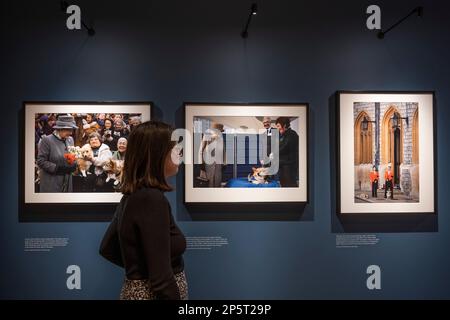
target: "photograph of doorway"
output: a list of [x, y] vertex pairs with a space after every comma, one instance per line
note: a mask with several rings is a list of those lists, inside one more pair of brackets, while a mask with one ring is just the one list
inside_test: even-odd
[[365, 203], [396, 202], [415, 203], [420, 201], [419, 188], [419, 145], [418, 141], [419, 127], [419, 104], [415, 102], [355, 102], [353, 107], [354, 125], [354, 163], [355, 177], [354, 181], [355, 203]]

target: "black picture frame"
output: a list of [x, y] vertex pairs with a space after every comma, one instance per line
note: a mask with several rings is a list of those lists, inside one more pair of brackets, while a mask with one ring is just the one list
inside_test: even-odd
[[22, 102], [22, 107], [19, 112], [19, 119], [18, 134], [19, 140], [18, 157], [19, 161], [18, 172], [18, 177], [19, 181], [18, 186], [18, 219], [20, 223], [35, 222], [106, 222], [111, 220], [118, 202], [88, 203], [27, 203], [25, 200], [25, 193], [26, 177], [25, 173], [26, 119], [26, 106], [36, 104], [61, 106], [80, 105], [89, 105], [98, 106], [109, 105], [113, 106], [126, 105], [131, 106], [148, 105], [150, 121], [153, 117], [154, 109], [154, 103], [151, 101], [48, 101], [28, 100]]
[[[183, 203], [188, 210], [203, 217], [201, 220], [208, 220], [203, 218], [209, 215], [205, 213], [213, 207], [216, 212], [223, 217], [223, 220], [241, 220], [240, 215], [237, 219], [233, 214], [238, 211], [242, 211], [248, 213], [261, 213], [264, 218], [260, 219], [256, 218], [255, 220], [279, 220], [280, 216], [285, 216], [287, 220], [297, 220], [298, 214], [301, 214], [310, 203], [311, 196], [310, 191], [311, 182], [310, 179], [310, 167], [311, 163], [310, 146], [310, 104], [305, 102], [247, 102], [243, 103], [237, 102], [199, 102], [185, 101], [182, 106], [183, 112], [182, 116], [185, 129], [187, 127], [186, 120], [186, 110], [188, 105], [203, 106], [207, 106], [236, 107], [240, 106], [251, 107], [262, 107], [277, 106], [284, 107], [301, 106], [305, 107], [306, 113], [306, 156], [306, 176], [307, 180], [306, 189], [306, 201], [286, 202], [272, 202], [268, 203], [244, 202], [190, 202], [186, 201], [186, 171], [184, 166], [182, 175], [183, 197]], [[279, 217], [271, 219], [271, 213], [278, 211]], [[280, 214], [280, 210], [285, 213]]]
[[[438, 198], [438, 178], [437, 174], [438, 170], [438, 148], [436, 136], [437, 136], [436, 105], [437, 107], [435, 91], [360, 91], [342, 90], [336, 92], [334, 95], [335, 111], [334, 115], [335, 119], [335, 139], [333, 142], [335, 146], [335, 155], [334, 153], [336, 169], [333, 179], [335, 182], [335, 197], [334, 201], [335, 214], [339, 217], [346, 220], [350, 224], [359, 224], [363, 225], [369, 221], [372, 221], [379, 225], [384, 221], [394, 221], [399, 222], [407, 220], [411, 222], [411, 218], [417, 217], [419, 222], [423, 223], [424, 215], [430, 216], [430, 220], [434, 221], [435, 227], [431, 227], [431, 231], [437, 231]], [[433, 157], [434, 181], [433, 179], [434, 191], [433, 201], [434, 208], [434, 212], [404, 212], [388, 213], [384, 212], [374, 213], [350, 213], [342, 212], [341, 201], [341, 168], [340, 157], [341, 147], [340, 143], [341, 133], [340, 113], [341, 109], [340, 100], [342, 94], [355, 94], [404, 95], [431, 95], [432, 99], [433, 143], [433, 148], [434, 152]], [[383, 230], [383, 228], [374, 229], [368, 228], [364, 228], [372, 231]]]

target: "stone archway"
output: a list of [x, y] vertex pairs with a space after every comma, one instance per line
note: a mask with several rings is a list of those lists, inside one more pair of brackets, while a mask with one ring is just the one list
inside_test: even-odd
[[368, 127], [366, 131], [362, 130], [362, 125], [364, 118], [370, 121], [370, 118], [366, 112], [362, 111], [358, 115], [355, 121], [354, 129], [355, 143], [354, 147], [355, 155], [355, 165], [364, 164], [373, 164], [373, 152], [372, 145], [373, 147], [372, 127], [372, 123], [368, 122]]
[[396, 113], [400, 118], [400, 113], [395, 106], [390, 106], [385, 113], [382, 122], [381, 133], [381, 163], [385, 165], [391, 163], [393, 167], [395, 181], [398, 185], [400, 178], [400, 166], [403, 162], [403, 138], [404, 134], [403, 121], [400, 121], [400, 124], [398, 128], [393, 128], [392, 123], [392, 118]]

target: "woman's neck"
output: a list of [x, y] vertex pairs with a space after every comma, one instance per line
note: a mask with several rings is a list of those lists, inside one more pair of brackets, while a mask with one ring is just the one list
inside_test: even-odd
[[65, 138], [62, 138], [57, 130], [56, 129], [53, 133], [55, 137], [59, 139], [60, 140], [65, 140]]

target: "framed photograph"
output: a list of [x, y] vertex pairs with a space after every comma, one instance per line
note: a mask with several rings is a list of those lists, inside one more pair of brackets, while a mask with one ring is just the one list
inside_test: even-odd
[[185, 203], [306, 203], [308, 199], [308, 155], [307, 151], [308, 131], [308, 104], [233, 104], [185, 103], [185, 127], [193, 139], [185, 144]]
[[435, 213], [435, 159], [434, 92], [338, 92], [336, 100], [338, 105], [337, 120], [338, 153], [337, 158], [337, 193], [338, 213], [390, 213]]
[[97, 215], [102, 212], [109, 212], [122, 196], [120, 192], [120, 182], [128, 136], [135, 126], [151, 119], [151, 102], [104, 103], [98, 102], [24, 102], [23, 142], [22, 159], [23, 159], [21, 193], [22, 194], [20, 216], [22, 221], [52, 220], [56, 221], [77, 220], [95, 220]]

